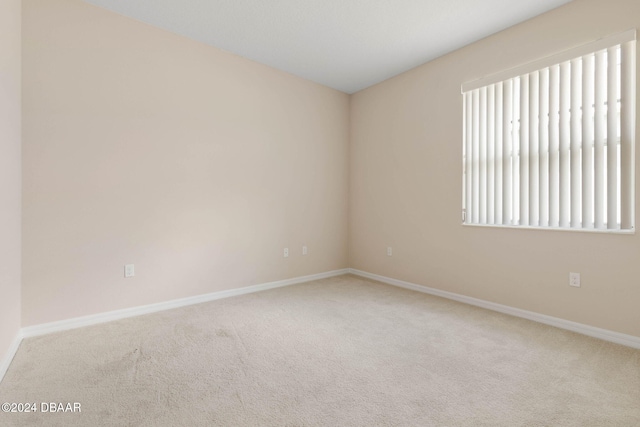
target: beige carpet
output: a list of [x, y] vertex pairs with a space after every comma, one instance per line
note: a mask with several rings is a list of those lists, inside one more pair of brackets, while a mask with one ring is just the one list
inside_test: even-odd
[[640, 426], [640, 351], [466, 305], [350, 276], [342, 276], [24, 340], [0, 388], [0, 402], [36, 402], [81, 403], [81, 413], [0, 413], [1, 426], [498, 426]]

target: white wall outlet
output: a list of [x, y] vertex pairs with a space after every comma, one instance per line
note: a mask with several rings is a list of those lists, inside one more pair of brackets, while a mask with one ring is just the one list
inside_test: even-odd
[[289, 257], [289, 250], [288, 248], [284, 248], [283, 255], [285, 258]]
[[306, 255], [308, 254], [308, 250], [307, 246], [303, 246], [302, 249], [302, 255]]
[[125, 278], [130, 278], [135, 276], [134, 264], [127, 264], [126, 266], [125, 264], [125, 269], [124, 274]]
[[391, 256], [393, 255], [393, 251], [392, 247], [387, 247], [387, 256]]
[[580, 275], [579, 273], [570, 272], [569, 275], [569, 285], [575, 287], [579, 287], [581, 286], [581, 282]]

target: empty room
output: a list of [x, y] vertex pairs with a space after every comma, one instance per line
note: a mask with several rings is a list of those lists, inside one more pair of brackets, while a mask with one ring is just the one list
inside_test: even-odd
[[640, 3], [636, 0], [326, 0], [234, 1], [212, 0], [0, 0], [0, 386], [0, 426], [640, 426], [640, 236], [634, 232], [637, 208], [637, 30], [640, 26]]

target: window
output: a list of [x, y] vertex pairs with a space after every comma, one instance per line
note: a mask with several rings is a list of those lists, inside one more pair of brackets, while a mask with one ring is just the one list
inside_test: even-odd
[[463, 224], [489, 225], [591, 230], [607, 230], [632, 231], [634, 226], [635, 52], [635, 30], [601, 40], [543, 60], [462, 86], [464, 105], [463, 184]]

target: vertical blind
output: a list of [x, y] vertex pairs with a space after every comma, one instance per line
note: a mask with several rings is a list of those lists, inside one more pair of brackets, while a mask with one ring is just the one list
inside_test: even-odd
[[634, 230], [634, 149], [635, 127], [635, 29], [492, 77], [463, 85], [462, 90], [464, 102], [463, 183], [463, 223], [468, 224], [518, 226], [573, 229]]

